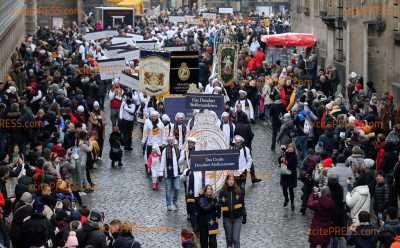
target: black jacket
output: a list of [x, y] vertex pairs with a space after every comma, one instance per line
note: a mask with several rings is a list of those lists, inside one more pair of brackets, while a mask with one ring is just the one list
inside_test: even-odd
[[80, 229], [77, 233], [77, 237], [79, 245], [78, 247], [80, 248], [84, 248], [87, 246], [92, 246], [95, 248], [107, 248], [106, 237], [104, 233], [97, 227], [96, 227], [89, 222], [84, 224], [83, 225], [82, 229]]
[[353, 232], [349, 235], [347, 244], [349, 245], [353, 245], [357, 248], [375, 248], [377, 243], [378, 237], [378, 231], [376, 227], [370, 224], [366, 224], [368, 225], [362, 225], [358, 226], [355, 232]]
[[389, 186], [385, 183], [379, 183], [381, 184], [376, 184], [374, 188], [374, 210], [377, 211], [383, 212], [387, 207], [389, 207], [391, 197], [390, 196], [390, 190]]
[[123, 233], [119, 234], [115, 241], [113, 248], [141, 248], [141, 244], [135, 240], [134, 236], [132, 234], [128, 233]]
[[31, 216], [33, 212], [33, 210], [32, 206], [23, 204], [20, 202], [16, 204], [13, 215], [13, 222], [12, 220], [10, 235], [13, 240], [16, 239], [21, 239], [22, 236], [21, 236], [23, 221], [26, 217]]
[[53, 228], [49, 220], [42, 214], [33, 213], [31, 218], [24, 222], [22, 226], [21, 233], [23, 238], [24, 244], [23, 248], [29, 248], [33, 246], [38, 247], [46, 245], [48, 240], [52, 238]]
[[216, 232], [218, 229], [218, 223], [217, 218], [220, 218], [220, 214], [221, 210], [217, 199], [213, 198], [209, 198], [205, 196], [200, 196], [199, 200], [198, 201], [198, 205], [199, 223], [200, 229], [204, 229], [210, 232]]
[[228, 187], [222, 189], [219, 194], [218, 201], [221, 207], [221, 210], [224, 218], [231, 218], [233, 219], [247, 216], [244, 199], [244, 193], [241, 189], [240, 192], [235, 192], [235, 189], [232, 187]]
[[380, 231], [378, 235], [378, 240], [379, 238], [380, 243], [382, 243], [385, 248], [390, 248], [391, 244], [393, 243], [396, 232], [396, 227], [400, 225], [400, 221], [398, 220], [387, 220]]
[[237, 123], [235, 127], [235, 130], [234, 135], [239, 135], [243, 137], [244, 139], [244, 145], [249, 148], [251, 149], [251, 147], [252, 141], [254, 137], [254, 133], [252, 132], [250, 124], [246, 123]]

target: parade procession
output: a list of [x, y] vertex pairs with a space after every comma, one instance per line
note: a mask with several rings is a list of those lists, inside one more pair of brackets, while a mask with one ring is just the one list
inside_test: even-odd
[[[302, 7], [303, 1], [282, 1], [278, 3], [217, 3], [213, 1], [171, 1], [124, 0], [96, 1], [55, 1], [50, 5], [41, 0], [3, 0], [0, 8], [0, 247], [13, 248], [215, 248], [219, 247], [236, 248], [318, 248], [400, 248], [399, 195], [400, 189], [400, 84], [395, 82], [389, 87], [381, 75], [399, 72], [396, 62], [400, 52], [386, 45], [375, 47], [386, 35], [374, 35], [389, 32], [379, 20], [364, 22], [368, 30], [359, 36], [350, 15], [363, 15], [380, 9], [365, 10], [351, 5], [346, 16], [333, 17], [333, 12], [325, 11], [320, 0], [317, 8]], [[304, 18], [315, 19], [334, 30], [334, 42], [320, 37], [329, 32], [318, 32], [315, 22], [298, 22]], [[393, 64], [382, 72], [385, 63], [377, 63], [379, 54], [392, 59]], [[362, 41], [372, 50], [350, 48], [353, 41]], [[337, 11], [343, 11], [343, 1], [337, 0]], [[357, 59], [360, 52], [367, 56]]]

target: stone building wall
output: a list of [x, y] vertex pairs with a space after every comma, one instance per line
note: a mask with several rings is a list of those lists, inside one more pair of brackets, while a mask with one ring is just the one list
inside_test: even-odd
[[[373, 81], [379, 93], [389, 91], [395, 94], [396, 98], [400, 99], [400, 46], [395, 44], [395, 37], [396, 33], [400, 32], [400, 2], [396, 0], [371, 0], [357, 1], [335, 0], [297, 0], [292, 2], [291, 8], [292, 14], [292, 32], [303, 32], [312, 33], [318, 38], [320, 62], [321, 65], [333, 64], [343, 66], [345, 69], [342, 76], [344, 79], [352, 71], [363, 75], [366, 83], [369, 80]], [[330, 18], [336, 18], [340, 16], [340, 3], [343, 3], [343, 18], [344, 22], [343, 35], [343, 48], [344, 60], [341, 62], [336, 61], [338, 42], [335, 27], [329, 27], [328, 23]]]
[[0, 3], [0, 69], [0, 80], [4, 80], [7, 74], [11, 64], [11, 60], [10, 59], [17, 45], [19, 45], [25, 35], [25, 27], [24, 0], [2, 0]]

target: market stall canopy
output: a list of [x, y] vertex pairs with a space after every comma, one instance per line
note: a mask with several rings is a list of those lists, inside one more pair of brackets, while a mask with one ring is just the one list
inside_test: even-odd
[[316, 44], [317, 40], [314, 35], [310, 34], [300, 33], [285, 33], [283, 34], [265, 35], [261, 37], [262, 42], [263, 42], [267, 44], [267, 46], [275, 46], [294, 47], [314, 47]]

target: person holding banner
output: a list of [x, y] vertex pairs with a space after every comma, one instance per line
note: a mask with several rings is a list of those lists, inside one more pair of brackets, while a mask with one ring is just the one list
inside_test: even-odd
[[223, 224], [225, 232], [227, 247], [232, 248], [240, 248], [240, 233], [242, 224], [246, 224], [247, 220], [247, 216], [244, 199], [244, 189], [237, 185], [234, 174], [231, 174], [226, 177], [225, 183], [223, 187], [219, 193], [218, 200], [220, 205], [223, 218]]
[[179, 160], [179, 164], [184, 164], [185, 169], [182, 174], [182, 178], [184, 181], [185, 191], [186, 207], [188, 218], [195, 233], [198, 231], [198, 217], [197, 204], [199, 195], [202, 188], [203, 179], [202, 172], [198, 171], [192, 171], [190, 164], [190, 157], [192, 153], [195, 149], [195, 145], [197, 141], [194, 137], [188, 137], [188, 150], [182, 150]]
[[228, 112], [223, 112], [221, 117], [221, 121], [220, 128], [224, 133], [226, 138], [227, 143], [231, 146], [229, 147], [233, 147], [234, 143], [234, 138], [235, 126], [231, 121], [230, 116]]
[[180, 155], [179, 148], [175, 144], [175, 136], [168, 136], [167, 141], [168, 143], [162, 152], [160, 168], [164, 173], [166, 188], [166, 195], [167, 211], [177, 211], [177, 203], [180, 187], [180, 177], [179, 179], [180, 171], [179, 165], [178, 163]]
[[131, 144], [132, 146], [132, 135], [133, 127], [135, 116], [135, 109], [136, 107], [132, 100], [131, 95], [128, 94], [125, 99], [122, 103], [120, 109], [119, 117], [120, 121], [119, 125], [122, 134], [123, 142], [126, 151], [131, 151], [132, 149]]
[[200, 195], [198, 203], [199, 215], [199, 222], [200, 240], [201, 248], [217, 248], [217, 242], [216, 235], [219, 234], [218, 225], [218, 220], [221, 216], [221, 209], [218, 203], [218, 201], [214, 193], [213, 187], [210, 185], [206, 185], [202, 192], [201, 197]]
[[[157, 111], [153, 110], [150, 114], [150, 118], [146, 120], [143, 129], [143, 133], [142, 144], [144, 148], [144, 158], [146, 162], [148, 158], [148, 157], [152, 151], [152, 144], [156, 143], [158, 144], [162, 144], [163, 140], [163, 133], [164, 127], [163, 123], [159, 120], [159, 114]], [[145, 165], [145, 169], [147, 169], [146, 163]]]
[[164, 125], [164, 134], [163, 136], [165, 140], [164, 139], [163, 144], [164, 146], [168, 144], [168, 140], [171, 136], [173, 137], [174, 124], [172, 122], [171, 124], [170, 118], [167, 114], [163, 114], [161, 118], [162, 121]]
[[237, 183], [241, 188], [243, 191], [245, 188], [246, 181], [247, 175], [247, 171], [250, 169], [253, 162], [251, 155], [250, 150], [248, 147], [244, 146], [244, 141], [245, 141], [243, 137], [239, 135], [235, 135], [234, 140], [234, 145], [233, 149], [235, 150], [239, 150], [240, 151], [239, 160], [239, 168], [238, 170], [234, 172], [235, 178], [235, 180]]

